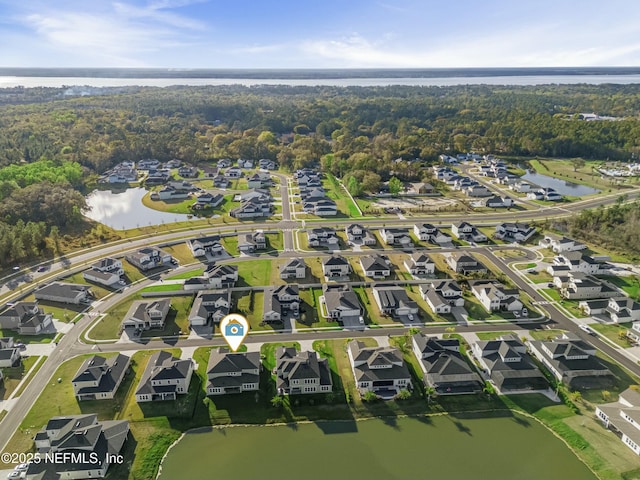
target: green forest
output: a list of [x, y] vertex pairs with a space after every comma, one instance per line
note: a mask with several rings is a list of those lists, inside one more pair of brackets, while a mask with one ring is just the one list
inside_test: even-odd
[[[353, 192], [374, 190], [381, 181], [395, 177], [403, 181], [421, 180], [425, 175], [424, 167], [438, 161], [439, 154], [473, 151], [502, 156], [572, 158], [627, 161], [640, 155], [640, 85], [605, 85], [485, 86], [478, 85], [443, 87], [348, 87], [228, 86], [104, 89], [101, 95], [66, 97], [62, 88], [0, 89], [0, 245], [18, 244], [11, 239], [24, 237], [27, 224], [45, 222], [47, 237], [52, 226], [64, 230], [81, 223], [86, 185], [94, 181], [96, 177], [121, 161], [154, 158], [164, 161], [174, 158], [200, 165], [222, 158], [270, 158], [278, 161], [282, 169], [290, 171], [319, 162], [323, 169], [341, 177]], [[14, 248], [0, 258], [2, 265], [47, 254], [45, 241], [39, 241], [26, 248]], [[588, 111], [617, 118], [613, 121], [583, 121], [576, 114]], [[393, 162], [398, 158], [423, 160], [419, 162]]]

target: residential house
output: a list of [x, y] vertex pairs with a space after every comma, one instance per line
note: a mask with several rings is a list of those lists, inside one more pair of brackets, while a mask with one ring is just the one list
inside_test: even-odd
[[288, 284], [275, 287], [269, 287], [265, 289], [264, 294], [263, 314], [262, 321], [265, 323], [278, 323], [283, 321], [285, 316], [288, 315], [293, 318], [298, 317], [300, 306], [299, 286], [296, 284]]
[[284, 264], [280, 267], [280, 278], [285, 280], [293, 278], [298, 279], [303, 279], [306, 275], [306, 264], [303, 258], [294, 258], [289, 260]]
[[608, 285], [607, 283], [592, 276], [578, 272], [568, 272], [566, 284], [561, 285], [560, 292], [563, 298], [573, 300], [606, 298], [619, 296], [620, 292], [616, 289]]
[[573, 333], [564, 333], [549, 341], [542, 341], [534, 340], [529, 342], [530, 351], [560, 381], [567, 385], [570, 389], [608, 388], [612, 386], [614, 382], [613, 374], [596, 356], [596, 348], [582, 340]]
[[[439, 281], [434, 281], [428, 284], [428, 288], [432, 289], [439, 294], [453, 306], [464, 306], [463, 291], [459, 284], [454, 280], [437, 280]], [[422, 285], [421, 290], [422, 292]]]
[[430, 337], [421, 333], [412, 335], [412, 343], [413, 351], [419, 361], [422, 370], [424, 374], [424, 382], [426, 386], [433, 388], [438, 395], [465, 394], [473, 394], [482, 391], [483, 383], [479, 375], [468, 363], [460, 352], [460, 344], [458, 338], [440, 339], [436, 337]]
[[216, 165], [215, 167], [206, 165], [202, 167], [203, 177], [203, 178], [212, 179], [217, 177], [220, 176], [220, 171], [218, 167]]
[[401, 287], [397, 287], [389, 286], [389, 287], [377, 285], [373, 287], [373, 295], [380, 312], [384, 315], [389, 315], [397, 319], [407, 319], [411, 321], [418, 313], [418, 306], [416, 302], [410, 299], [405, 289]]
[[178, 189], [170, 185], [168, 185], [157, 191], [152, 192], [150, 196], [151, 200], [158, 201], [160, 200], [165, 201], [183, 200], [189, 197], [190, 193], [189, 191]]
[[413, 253], [404, 263], [404, 265], [408, 272], [415, 278], [433, 277], [435, 273], [435, 264], [429, 255], [418, 251]]
[[640, 455], [640, 392], [632, 388], [628, 388], [619, 394], [619, 398], [617, 402], [603, 404], [596, 406], [595, 414], [602, 422], [606, 428], [614, 432], [621, 441], [637, 455]]
[[569, 268], [569, 271], [595, 275], [608, 273], [607, 270], [607, 261], [611, 258], [607, 256], [594, 256], [586, 255], [580, 251], [564, 251], [553, 258], [553, 266], [565, 266]]
[[491, 191], [487, 187], [483, 185], [473, 185], [467, 187], [463, 190], [466, 195], [470, 197], [484, 197], [492, 195]]
[[42, 458], [71, 458], [75, 461], [53, 462], [48, 461], [30, 462], [23, 478], [36, 479], [69, 479], [104, 478], [110, 466], [121, 454], [124, 444], [128, 437], [129, 429], [129, 422], [125, 420], [98, 421], [98, 414], [86, 414], [82, 415], [58, 416], [51, 418], [43, 429], [35, 433], [35, 448]]
[[482, 274], [488, 272], [487, 268], [470, 254], [466, 254], [458, 252], [454, 252], [447, 257], [447, 262], [451, 269], [457, 273], [461, 273], [464, 275], [468, 275], [476, 273]]
[[215, 208], [221, 205], [224, 200], [224, 196], [220, 194], [214, 194], [207, 192], [197, 195], [195, 203], [190, 207], [195, 210], [200, 210], [210, 208]]
[[137, 335], [143, 330], [156, 329], [163, 329], [165, 325], [165, 321], [171, 307], [171, 298], [161, 298], [152, 300], [137, 300], [132, 303], [121, 324], [121, 330], [129, 332], [130, 334]]
[[238, 235], [238, 250], [242, 253], [252, 253], [258, 250], [264, 250], [266, 247], [266, 237], [263, 230], [256, 230], [249, 233], [242, 233]]
[[423, 182], [416, 183], [411, 183], [407, 185], [406, 192], [409, 195], [429, 195], [434, 193], [435, 189], [431, 184]]
[[220, 265], [210, 264], [205, 270], [203, 276], [193, 277], [184, 281], [183, 288], [185, 290], [194, 290], [213, 289], [213, 290], [233, 287], [238, 279], [238, 267], [235, 265]]
[[0, 368], [8, 368], [16, 366], [20, 364], [21, 360], [20, 349], [16, 345], [13, 337], [4, 337], [0, 339]]
[[90, 303], [92, 299], [92, 294], [88, 285], [77, 284], [61, 282], [53, 282], [38, 288], [34, 293], [35, 300], [63, 303], [76, 305]]
[[271, 216], [271, 203], [254, 197], [253, 199], [242, 202], [240, 206], [233, 209], [229, 212], [229, 215], [235, 218], [242, 219], [264, 217]]
[[308, 243], [310, 247], [326, 247], [329, 249], [334, 250], [339, 249], [339, 244], [340, 240], [334, 229], [326, 227], [320, 227], [318, 228], [314, 228], [307, 231]]
[[199, 326], [203, 326], [213, 324], [218, 324], [224, 317], [230, 313], [231, 305], [231, 293], [228, 288], [223, 290], [209, 290], [199, 291], [194, 299], [188, 319], [190, 327]]
[[489, 374], [492, 381], [501, 392], [529, 390], [543, 390], [548, 388], [548, 384], [543, 374], [535, 365], [526, 352], [526, 347], [514, 333], [502, 336], [495, 340], [479, 341], [472, 345], [472, 352], [484, 370]]
[[326, 318], [341, 322], [344, 326], [356, 326], [359, 324], [364, 323], [362, 319], [362, 314], [363, 310], [359, 302], [357, 295], [349, 285], [331, 285], [323, 284], [323, 294], [319, 299], [321, 306], [321, 311], [326, 314]]
[[244, 169], [253, 169], [254, 167], [254, 161], [249, 159], [238, 159], [237, 162], [238, 167]]
[[[425, 300], [429, 307], [432, 311], [437, 314], [447, 314], [451, 313], [452, 307], [452, 303], [441, 295], [440, 293], [427, 286], [423, 284], [420, 288], [422, 298]], [[462, 301], [463, 306], [465, 301]]]
[[160, 351], [153, 354], [149, 359], [146, 367], [138, 384], [135, 394], [135, 398], [138, 403], [156, 401], [176, 400], [178, 394], [187, 394], [194, 367], [193, 360], [189, 359], [183, 360], [174, 357], [168, 352]]
[[473, 281], [469, 281], [471, 291], [488, 313], [499, 311], [522, 312], [522, 316], [527, 316], [528, 312], [519, 298], [520, 297], [518, 288], [510, 289], [505, 288], [503, 284], [495, 280], [477, 280]]
[[390, 261], [377, 254], [373, 255], [361, 256], [359, 261], [365, 276], [376, 279], [382, 279], [391, 275], [391, 270]]
[[532, 189], [532, 185], [529, 183], [525, 181], [516, 181], [514, 184], [510, 185], [510, 189], [511, 189], [519, 193], [529, 193]]
[[159, 160], [155, 159], [143, 159], [145, 160], [140, 160], [137, 164], [137, 169], [140, 170], [152, 170], [157, 169], [161, 166], [161, 162]]
[[257, 188], [268, 188], [272, 186], [273, 182], [270, 175], [262, 172], [257, 172], [247, 178], [248, 188], [252, 189]]
[[242, 177], [243, 173], [240, 167], [230, 167], [224, 172], [224, 176], [229, 179], [238, 179]]
[[334, 254], [330, 257], [323, 259], [322, 264], [323, 273], [326, 280], [341, 280], [347, 278], [352, 270], [348, 260], [342, 256]]
[[213, 185], [215, 188], [219, 188], [224, 189], [228, 188], [230, 184], [230, 180], [223, 175], [219, 174], [213, 177]]
[[353, 339], [347, 345], [347, 351], [357, 388], [362, 395], [370, 391], [383, 398], [391, 398], [403, 390], [408, 390], [412, 388], [411, 375], [400, 351], [392, 347], [366, 347], [364, 343]]
[[332, 391], [332, 379], [327, 359], [323, 358], [318, 358], [317, 352], [305, 351], [298, 353], [294, 347], [287, 347], [279, 346], [276, 351], [276, 386], [278, 394], [282, 395], [303, 394], [328, 393]]
[[424, 241], [431, 241], [431, 238], [438, 232], [438, 228], [431, 224], [425, 223], [423, 224], [415, 224], [413, 228], [414, 233], [419, 240]]
[[129, 369], [130, 360], [128, 356], [120, 354], [106, 358], [96, 355], [86, 358], [71, 381], [77, 401], [93, 400], [114, 399], [116, 393], [121, 383]]
[[602, 300], [580, 301], [579, 306], [587, 315], [592, 316], [598, 315], [614, 323], [624, 323], [632, 321], [640, 321], [640, 304], [629, 297], [620, 296]]
[[171, 255], [156, 247], [143, 247], [143, 248], [135, 252], [126, 255], [125, 259], [130, 263], [142, 271], [147, 271], [157, 267], [165, 266], [171, 263], [173, 259]]
[[534, 189], [530, 191], [527, 195], [527, 199], [535, 200], [556, 201], [561, 201], [563, 197], [557, 192], [552, 188], [540, 188], [538, 189]]
[[380, 228], [380, 234], [384, 242], [388, 245], [392, 245], [401, 247], [405, 248], [413, 246], [413, 242], [406, 229], [392, 228]]
[[53, 325], [53, 319], [51, 313], [46, 313], [39, 307], [37, 302], [26, 302], [20, 301], [9, 307], [0, 313], [0, 328], [4, 330], [14, 330], [21, 335], [36, 335], [41, 333]]
[[577, 251], [586, 249], [587, 247], [584, 243], [562, 236], [551, 234], [546, 234], [542, 240], [540, 240], [539, 245], [543, 247], [552, 249], [556, 253], [560, 253], [572, 251]]
[[219, 348], [211, 351], [207, 368], [207, 375], [208, 381], [206, 389], [208, 396], [240, 393], [259, 390], [261, 365], [259, 352], [231, 352], [226, 348]]
[[481, 232], [473, 225], [467, 222], [462, 221], [456, 224], [452, 224], [451, 229], [453, 234], [457, 239], [466, 241], [471, 242], [484, 242], [488, 240], [486, 236]]
[[347, 236], [349, 246], [350, 245], [360, 245], [371, 246], [376, 244], [376, 238], [370, 231], [359, 224], [352, 224], [345, 227], [345, 232]]
[[[199, 172], [197, 167], [185, 164], [178, 168], [178, 175], [183, 178], [195, 178], [197, 177]], [[206, 170], [204, 176], [207, 177], [207, 173]], [[217, 175], [217, 168], [215, 171]]]
[[186, 242], [194, 257], [202, 257], [208, 254], [212, 256], [219, 256], [226, 252], [222, 244], [220, 235], [211, 235], [213, 236], [202, 237], [191, 239]]
[[169, 171], [159, 170], [149, 170], [148, 174], [144, 181], [145, 185], [149, 186], [156, 185], [160, 185], [166, 183], [171, 177]]
[[337, 205], [334, 200], [327, 197], [317, 200], [305, 200], [303, 204], [303, 211], [314, 214], [314, 215], [323, 217], [326, 216], [333, 216], [337, 215], [338, 211]]
[[111, 287], [119, 283], [124, 272], [121, 261], [114, 258], [107, 257], [93, 264], [90, 269], [83, 272], [83, 278], [88, 281]]
[[277, 163], [271, 160], [267, 159], [260, 159], [259, 162], [259, 167], [260, 169], [271, 170], [276, 170], [278, 167]]
[[513, 201], [509, 196], [502, 197], [495, 195], [485, 200], [485, 206], [491, 208], [509, 208], [513, 206]]
[[508, 222], [497, 225], [494, 235], [498, 239], [510, 242], [526, 242], [536, 233], [536, 229], [528, 224], [516, 222]]
[[220, 169], [222, 169], [230, 167], [232, 165], [232, 161], [231, 160], [227, 158], [223, 158], [223, 159], [218, 160], [217, 164], [217, 168]]

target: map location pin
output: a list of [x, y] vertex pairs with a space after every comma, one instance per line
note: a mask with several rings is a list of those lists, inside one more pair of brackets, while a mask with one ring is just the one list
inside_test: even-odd
[[222, 335], [233, 352], [236, 352], [243, 342], [249, 331], [249, 324], [245, 317], [238, 314], [229, 314], [222, 319], [220, 323], [220, 330]]

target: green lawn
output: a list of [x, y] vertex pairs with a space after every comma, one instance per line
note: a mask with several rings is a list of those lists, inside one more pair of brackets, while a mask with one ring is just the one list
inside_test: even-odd
[[532, 330], [528, 333], [536, 340], [540, 340], [549, 341], [555, 338], [559, 335], [565, 332], [564, 330], [554, 329], [550, 329], [548, 330]]
[[252, 286], [267, 286], [271, 285], [270, 279], [271, 279], [272, 268], [274, 268], [273, 262], [271, 260], [263, 259], [257, 259], [250, 261], [231, 263], [238, 266], [238, 272], [239, 278], [237, 286], [241, 287]]
[[640, 300], [640, 277], [636, 276], [626, 276], [622, 277], [616, 276], [603, 276], [602, 278], [620, 288], [630, 297], [637, 300]]
[[500, 332], [478, 332], [477, 335], [480, 340], [486, 341], [490, 340], [494, 340], [502, 336], [507, 335], [513, 333], [512, 331], [502, 331]]
[[566, 300], [562, 298], [558, 290], [553, 288], [545, 288], [547, 289], [542, 289], [552, 300], [557, 302], [563, 307], [570, 313], [574, 316], [578, 318], [582, 318], [586, 317], [583, 311], [578, 307], [579, 301], [575, 300]]
[[297, 328], [337, 327], [339, 327], [339, 322], [327, 322], [327, 319], [322, 318], [319, 313], [320, 304], [319, 297], [322, 296], [322, 289], [318, 288], [311, 288], [300, 290], [300, 297], [302, 301], [300, 318], [296, 321]]
[[262, 324], [264, 304], [264, 291], [249, 291], [241, 292], [237, 291], [232, 293], [232, 301], [236, 306], [237, 311], [246, 317], [250, 325], [250, 329], [256, 331], [269, 331], [283, 327], [281, 323], [271, 324]]
[[179, 214], [193, 214], [191, 207], [195, 202], [195, 197], [190, 195], [187, 199], [167, 200], [152, 200], [150, 197], [152, 192], [148, 192], [142, 199], [143, 205], [154, 210], [170, 213]]
[[196, 262], [191, 251], [185, 242], [163, 247], [161, 249], [170, 254], [182, 265], [190, 264]]
[[182, 273], [170, 276], [165, 278], [165, 280], [175, 280], [188, 279], [199, 276], [202, 276], [204, 272], [204, 268], [195, 268], [197, 269], [187, 271]]
[[114, 306], [106, 312], [104, 316], [99, 319], [92, 330], [91, 329], [90, 337], [97, 340], [115, 339], [119, 337], [120, 324], [134, 301], [141, 299], [140, 293], [129, 297]]
[[277, 348], [281, 346], [288, 347], [295, 347], [298, 352], [299, 352], [301, 348], [299, 342], [280, 342], [276, 343], [266, 343], [262, 345], [260, 350], [263, 361], [264, 368], [269, 372], [276, 368], [276, 364], [275, 353]]
[[590, 324], [589, 326], [622, 348], [627, 348], [633, 346], [626, 335], [628, 329], [632, 326], [631, 322], [614, 325], [609, 325], [597, 323]]
[[353, 218], [360, 218], [361, 216], [357, 207], [335, 177], [331, 173], [326, 173], [326, 180], [323, 180], [323, 186], [327, 192], [327, 196], [335, 201], [339, 212], [338, 216], [343, 216]]
[[142, 293], [165, 292], [169, 292], [182, 291], [184, 286], [180, 283], [166, 283], [168, 284], [160, 283], [162, 284], [153, 285], [146, 287], [140, 291]]
[[160, 330], [151, 329], [147, 331], [143, 331], [141, 336], [144, 337], [149, 338], [168, 335], [176, 335], [180, 332], [184, 333], [188, 333], [189, 329], [189, 323], [188, 318], [194, 299], [194, 295], [188, 295], [186, 296], [177, 296], [171, 297], [171, 308], [167, 316], [164, 329]]
[[3, 368], [4, 379], [0, 385], [0, 400], [7, 400], [9, 397], [16, 389], [27, 373], [36, 363], [41, 357], [35, 356], [31, 356], [23, 359], [20, 365], [8, 368]]

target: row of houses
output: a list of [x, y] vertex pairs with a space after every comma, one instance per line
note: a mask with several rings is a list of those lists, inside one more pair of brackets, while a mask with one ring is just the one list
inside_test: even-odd
[[321, 174], [313, 169], [306, 168], [296, 171], [294, 178], [299, 188], [302, 207], [303, 212], [323, 217], [326, 216], [335, 216], [338, 212], [337, 206], [334, 200], [328, 197], [321, 181]]
[[232, 217], [240, 219], [247, 219], [267, 217], [272, 215], [273, 205], [273, 199], [268, 189], [259, 188], [255, 188], [234, 196], [234, 201], [240, 201], [240, 206], [232, 209], [229, 213]]

